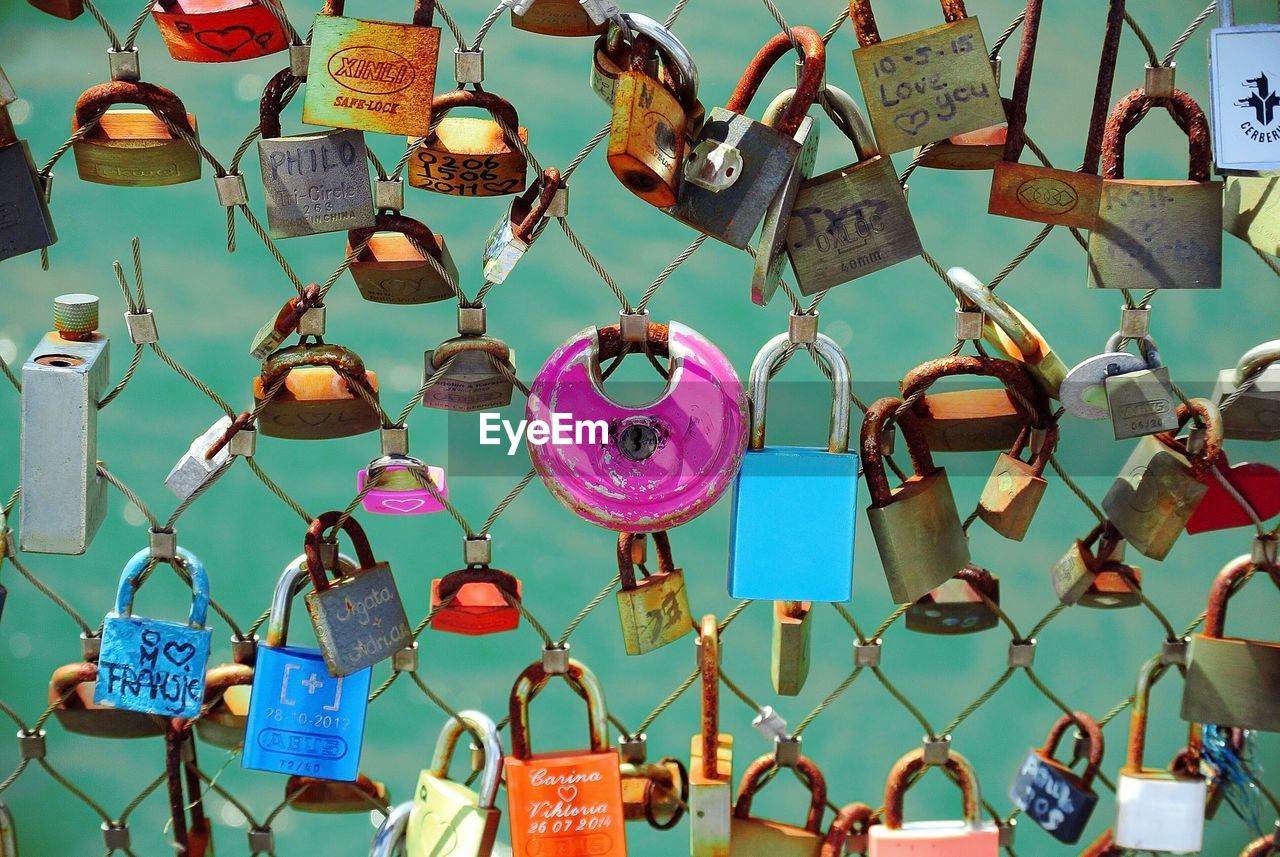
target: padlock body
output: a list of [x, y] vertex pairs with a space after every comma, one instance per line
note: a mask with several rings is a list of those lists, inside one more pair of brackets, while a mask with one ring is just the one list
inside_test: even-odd
[[913, 407], [918, 423], [932, 452], [990, 451], [1005, 450], [1012, 447], [1026, 425], [1026, 416], [1020, 411], [1007, 391], [1003, 387], [941, 392], [925, 395]]
[[1002, 125], [982, 128], [974, 131], [955, 135], [935, 143], [926, 150], [917, 150], [916, 154], [919, 159], [919, 166], [938, 169], [959, 170], [992, 170], [1002, 159], [1006, 144], [1007, 128]]
[[787, 223], [786, 247], [801, 293], [808, 296], [886, 268], [919, 255], [922, 249], [914, 221], [890, 158], [879, 155], [807, 180], [802, 185]]
[[800, 693], [809, 674], [811, 654], [812, 605], [804, 602], [789, 602], [779, 601], [774, 603], [774, 612], [771, 641], [771, 678], [775, 691], [781, 695], [794, 696]]
[[[812, 175], [815, 167], [820, 136], [820, 127], [811, 116], [804, 116], [794, 138], [801, 143], [801, 150], [791, 171], [766, 209], [756, 245], [751, 290], [752, 302], [758, 305], [767, 305], [781, 283], [785, 265], [785, 253], [790, 216], [802, 186]], [[786, 95], [775, 98], [775, 104]]]
[[516, 855], [590, 855], [594, 857], [625, 857], [627, 852], [618, 753], [611, 749], [600, 753], [587, 750], [535, 753], [525, 760], [509, 756], [505, 758], [505, 779], [508, 796], [512, 853]]
[[659, 207], [674, 205], [684, 159], [686, 114], [676, 96], [658, 81], [643, 72], [628, 70], [619, 75], [614, 94], [613, 114], [607, 152], [609, 166], [622, 184], [646, 202]]
[[[410, 186], [447, 195], [481, 197], [504, 195], [522, 192], [526, 186], [527, 161], [523, 154], [508, 143], [499, 124], [491, 119], [467, 117], [445, 117], [437, 127], [434, 138], [427, 139], [415, 148], [409, 160], [407, 176]], [[527, 145], [528, 129], [522, 126], [515, 129], [521, 141]]]
[[280, 22], [261, 0], [180, 0], [167, 6], [157, 1], [150, 11], [171, 55], [175, 60], [194, 62], [229, 62], [251, 59], [283, 51], [288, 47], [288, 39]]
[[[999, 623], [999, 616], [984, 600], [971, 584], [961, 578], [951, 578], [912, 604], [906, 611], [905, 618], [907, 630], [933, 634], [961, 634], [978, 632], [996, 627]], [[999, 604], [999, 592], [998, 587], [992, 600]]]
[[390, 566], [386, 563], [379, 563], [337, 580], [323, 591], [308, 591], [304, 600], [331, 676], [346, 676], [380, 662], [411, 643], [413, 635]]
[[1115, 439], [1122, 440], [1162, 432], [1176, 431], [1179, 427], [1176, 403], [1167, 367], [1147, 369], [1107, 377], [1103, 383]]
[[1280, 98], [1275, 94], [1280, 75], [1273, 82], [1263, 69], [1274, 67], [1274, 58], [1280, 54], [1280, 23], [1215, 28], [1209, 36], [1210, 63], [1210, 88], [1214, 161], [1219, 174], [1256, 175], [1280, 172], [1280, 115]]
[[1152, 289], [1205, 289], [1221, 287], [1222, 183], [1214, 182], [1133, 180], [1104, 180], [1097, 219], [1089, 238], [1087, 269], [1089, 288], [1126, 288], [1138, 291]]
[[636, 587], [619, 591], [616, 597], [625, 649], [628, 655], [640, 655], [657, 649], [683, 637], [693, 630], [694, 622], [689, 606], [684, 577], [681, 568], [668, 573], [656, 573], [638, 581]]
[[1114, 838], [1115, 845], [1120, 848], [1184, 854], [1200, 853], [1203, 843], [1204, 815], [1207, 787], [1204, 778], [1181, 778], [1168, 771], [1149, 769], [1137, 771], [1127, 768], [1121, 771], [1116, 790], [1117, 815]]
[[[1102, 563], [1078, 601], [1081, 607], [1097, 609], [1124, 609], [1142, 605], [1141, 586], [1141, 571], [1138, 567], [1122, 565], [1115, 563]], [[1127, 574], [1123, 573], [1120, 569], [1127, 570]]]
[[352, 130], [336, 130], [317, 134], [262, 139], [259, 144], [261, 172], [265, 193], [269, 233], [272, 238], [286, 238], [373, 227], [375, 220], [364, 133]]
[[231, 418], [224, 415], [194, 441], [165, 478], [165, 486], [180, 500], [186, 500], [209, 481], [230, 459], [230, 444], [226, 445], [211, 458], [206, 458], [205, 453], [223, 434], [232, 424]]
[[[1231, 439], [1266, 441], [1280, 440], [1280, 366], [1273, 366], [1264, 370], [1255, 383], [1253, 387], [1237, 398], [1230, 407], [1221, 411], [1225, 437]], [[1236, 392], [1236, 370], [1228, 369], [1220, 371], [1212, 395], [1212, 401], [1220, 408], [1226, 398]]]
[[[62, 700], [53, 711], [61, 727], [70, 733], [116, 739], [129, 739], [164, 735], [168, 721], [164, 716], [130, 710], [108, 707], [95, 703], [96, 681], [86, 681], [77, 684], [66, 699]], [[52, 702], [62, 698], [62, 693], [51, 686], [50, 695]]]
[[747, 451], [735, 481], [731, 513], [728, 589], [732, 597], [780, 601], [845, 602], [852, 596], [852, 575], [858, 483], [858, 456], [853, 453], [831, 453], [823, 449], [779, 446]]
[[[263, 408], [257, 422], [258, 430], [265, 436], [289, 439], [317, 440], [349, 437], [377, 430], [381, 425], [379, 413], [362, 398], [350, 390], [344, 379], [329, 367], [303, 367], [291, 370], [292, 373], [327, 372], [333, 376], [328, 385], [333, 391], [333, 398], [297, 399], [285, 386]], [[376, 376], [368, 371], [365, 376], [374, 400], [378, 401]], [[255, 402], [261, 402], [265, 397], [260, 376], [253, 383]]]
[[971, 17], [855, 50], [852, 55], [881, 155], [887, 155], [1006, 122], [1004, 109], [977, 17]]
[[195, 731], [201, 740], [221, 748], [235, 750], [241, 749], [244, 743], [248, 721], [248, 714], [251, 692], [251, 686], [244, 685], [229, 687], [218, 702], [213, 704], [194, 724]]
[[999, 832], [994, 824], [983, 822], [973, 828], [960, 821], [926, 821], [905, 823], [900, 829], [889, 830], [882, 824], [872, 826], [868, 833], [868, 857], [996, 857], [999, 853]]
[[486, 239], [482, 254], [482, 272], [487, 281], [499, 284], [505, 281], [528, 248], [529, 244], [515, 235], [512, 211], [510, 207], [490, 232]]
[[1229, 176], [1226, 180], [1224, 191], [1224, 230], [1257, 249], [1275, 256], [1280, 256], [1280, 179]]
[[371, 674], [368, 669], [343, 677], [331, 677], [319, 650], [288, 646], [259, 646], [241, 764], [246, 768], [286, 774], [297, 774], [347, 782], [357, 780]]
[[[372, 235], [365, 249], [349, 268], [363, 299], [373, 302], [399, 305], [422, 304], [452, 299], [455, 295], [447, 279], [441, 276], [405, 235], [394, 233]], [[462, 280], [442, 235], [436, 235], [437, 248], [425, 248], [429, 253], [438, 249], [439, 255], [437, 260], [456, 284]]]
[[[72, 147], [79, 177], [88, 182], [125, 187], [165, 186], [198, 180], [201, 174], [201, 159], [199, 153], [181, 138], [174, 135], [162, 121], [146, 108], [116, 108], [104, 113], [95, 128], [86, 136], [74, 142]], [[196, 131], [196, 118], [188, 113], [187, 122]]]
[[1095, 224], [1101, 196], [1102, 179], [1095, 174], [1062, 170], [1001, 160], [994, 168], [988, 211], [992, 214], [1037, 222], [1091, 230]]
[[205, 675], [212, 634], [211, 629], [191, 627], [184, 623], [143, 617], [108, 614], [103, 629], [98, 681], [95, 688], [95, 703], [122, 709], [172, 717], [192, 718], [198, 715], [204, 698]]
[[461, 784], [435, 776], [429, 771], [423, 770], [419, 778], [405, 835], [405, 857], [438, 857], [457, 854], [461, 857], [489, 857], [497, 837], [502, 813], [494, 808], [480, 809], [478, 794]]
[[1092, 583], [1096, 575], [1096, 561], [1083, 543], [1077, 540], [1072, 546], [1051, 568], [1051, 582], [1056, 595], [1062, 603], [1069, 606], [1078, 602]]
[[57, 237], [53, 222], [29, 147], [24, 139], [0, 147], [0, 261], [55, 244]]
[[795, 825], [764, 819], [734, 817], [731, 826], [731, 854], [754, 855], [769, 855], [779, 857], [818, 857], [824, 837], [822, 833], [816, 833]]
[[897, 603], [913, 602], [948, 580], [970, 561], [967, 536], [962, 528], [945, 470], [939, 469], [928, 476], [913, 476], [894, 492], [888, 505], [868, 507], [868, 517], [882, 562], [892, 598]]
[[1015, 806], [1031, 820], [1060, 842], [1073, 845], [1078, 841], [1093, 812], [1097, 802], [1097, 795], [1092, 789], [1084, 787], [1080, 777], [1061, 764], [1034, 749], [1029, 751], [1011, 785], [1009, 795]]
[[577, 0], [537, 0], [523, 15], [511, 14], [511, 24], [516, 29], [545, 35], [569, 37], [582, 37], [603, 34], [609, 23], [595, 24]]
[[22, 551], [39, 553], [84, 554], [105, 517], [107, 481], [96, 474], [98, 403], [107, 392], [109, 380], [109, 340], [101, 336], [82, 342], [63, 339], [58, 333], [46, 333], [22, 367], [20, 472], [24, 501], [19, 504], [19, 546]]
[[1213, 723], [1221, 726], [1273, 732], [1280, 731], [1280, 703], [1275, 690], [1280, 687], [1280, 643], [1236, 638], [1211, 638], [1202, 633], [1192, 636], [1188, 656], [1188, 665], [1181, 709], [1183, 719], [1196, 723]]
[[1197, 506], [1208, 490], [1208, 486], [1193, 477], [1187, 457], [1152, 436], [1145, 436], [1140, 441], [1102, 501], [1103, 510], [1127, 542], [1145, 556], [1159, 560], [1167, 556]]
[[[464, 583], [450, 602], [445, 604], [439, 594], [442, 579], [433, 579], [431, 586], [431, 603], [433, 612], [431, 628], [438, 631], [476, 636], [513, 630], [519, 626], [520, 614], [518, 607], [508, 603], [503, 593], [495, 584], [477, 581]], [[517, 580], [517, 593], [522, 595], [522, 585]]]
[[1047, 482], [1030, 464], [1006, 453], [1001, 453], [994, 469], [985, 486], [978, 505], [978, 516], [996, 532], [1008, 539], [1020, 541], [1024, 538], [1047, 487]]
[[68, 20], [72, 20], [80, 16], [84, 12], [83, 0], [28, 0], [29, 4], [37, 9], [51, 15]]
[[690, 857], [728, 857], [730, 850], [730, 833], [733, 799], [732, 763], [733, 759], [733, 735], [717, 734], [717, 776], [704, 777], [703, 769], [702, 736], [696, 735], [692, 737], [689, 775]]
[[[422, 397], [422, 406], [452, 411], [469, 412], [500, 409], [510, 404], [513, 390], [513, 383], [497, 370], [490, 360], [488, 351], [472, 350], [457, 354], [448, 372], [428, 388]], [[433, 351], [426, 351], [425, 356], [425, 377], [430, 377], [438, 370], [433, 361]]]
[[307, 124], [369, 131], [403, 136], [424, 137], [429, 131], [440, 40], [440, 29], [319, 14], [314, 22], [302, 120]]

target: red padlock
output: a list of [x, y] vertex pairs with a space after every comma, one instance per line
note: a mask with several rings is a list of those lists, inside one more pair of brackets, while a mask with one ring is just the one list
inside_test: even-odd
[[229, 62], [251, 59], [283, 51], [289, 43], [282, 20], [285, 13], [275, 0], [156, 0], [151, 12], [171, 55], [175, 60], [206, 63]]
[[520, 618], [519, 606], [522, 595], [522, 583], [507, 572], [485, 566], [469, 566], [433, 580], [431, 587], [432, 630], [469, 635], [482, 635], [510, 631], [518, 626]]

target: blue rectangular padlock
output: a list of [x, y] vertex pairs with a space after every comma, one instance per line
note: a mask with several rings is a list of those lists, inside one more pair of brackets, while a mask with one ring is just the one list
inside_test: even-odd
[[735, 483], [731, 517], [728, 592], [735, 598], [802, 601], [843, 602], [851, 598], [858, 481], [858, 456], [848, 451], [849, 413], [851, 398], [849, 365], [842, 349], [822, 333], [808, 346], [829, 366], [834, 390], [828, 449], [764, 446], [767, 387], [770, 372], [792, 344], [787, 333], [767, 342], [754, 359], [750, 372], [751, 438]]
[[205, 691], [205, 677], [211, 642], [211, 630], [205, 627], [209, 598], [208, 580], [203, 565], [193, 554], [179, 546], [176, 557], [190, 577], [193, 596], [187, 623], [132, 616], [132, 608], [139, 577], [147, 567], [150, 556], [149, 548], [139, 551], [127, 564], [121, 576], [115, 608], [105, 617], [94, 697], [95, 704], [170, 717], [193, 718], [200, 713]]
[[[294, 592], [308, 577], [304, 556], [300, 556], [285, 570], [278, 583], [273, 600], [266, 642], [257, 652], [242, 758], [243, 768], [353, 782], [357, 779], [372, 671], [369, 667], [342, 677], [331, 677], [320, 649], [286, 646], [289, 619]], [[346, 556], [338, 558], [345, 569], [355, 567]]]

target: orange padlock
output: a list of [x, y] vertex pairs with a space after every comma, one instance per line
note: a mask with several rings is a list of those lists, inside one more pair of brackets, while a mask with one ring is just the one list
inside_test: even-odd
[[[433, 129], [415, 145], [408, 164], [408, 181], [410, 186], [453, 196], [493, 196], [523, 192], [526, 186], [527, 160], [521, 149], [507, 133], [514, 134], [521, 144], [528, 145], [528, 131], [520, 125], [516, 109], [510, 102], [491, 92], [458, 89], [437, 96], [432, 103]], [[491, 118], [449, 117], [447, 113], [458, 108], [478, 108], [488, 112]]]
[[480, 635], [503, 632], [515, 629], [519, 623], [522, 586], [519, 580], [507, 572], [485, 566], [469, 566], [433, 580], [431, 586], [432, 630], [469, 635]]
[[174, 60], [207, 63], [247, 60], [283, 51], [289, 43], [283, 23], [285, 13], [276, 0], [157, 0], [150, 11]]

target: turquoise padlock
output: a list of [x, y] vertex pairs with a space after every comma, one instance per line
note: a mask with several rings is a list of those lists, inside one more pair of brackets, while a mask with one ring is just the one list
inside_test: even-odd
[[105, 617], [94, 697], [95, 704], [171, 717], [194, 718], [199, 714], [205, 691], [205, 676], [211, 641], [211, 630], [205, 626], [209, 600], [209, 586], [203, 563], [188, 551], [178, 546], [175, 560], [165, 560], [188, 573], [192, 590], [192, 601], [187, 623], [132, 616], [134, 596], [151, 555], [148, 549], [141, 550], [132, 557], [121, 575], [115, 608]]
[[734, 598], [800, 601], [843, 602], [851, 598], [859, 463], [857, 454], [849, 451], [850, 369], [845, 353], [834, 341], [819, 332], [812, 343], [797, 343], [796, 349], [810, 349], [830, 370], [833, 393], [828, 448], [765, 446], [765, 422], [768, 382], [772, 371], [793, 343], [788, 334], [776, 335], [758, 353], [752, 363], [749, 379], [751, 414], [749, 446], [735, 482], [731, 517], [728, 589]]

